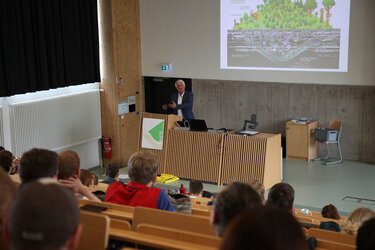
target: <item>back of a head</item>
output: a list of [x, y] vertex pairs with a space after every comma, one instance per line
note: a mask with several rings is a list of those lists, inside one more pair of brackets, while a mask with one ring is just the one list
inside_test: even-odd
[[251, 180], [250, 180], [248, 184], [256, 191], [258, 192], [262, 199], [264, 199], [265, 191], [264, 185], [258, 181], [254, 179], [253, 179]]
[[284, 209], [289, 211], [292, 209], [294, 201], [294, 190], [292, 186], [287, 183], [280, 183], [273, 185], [268, 194], [267, 206], [268, 205], [276, 207], [280, 209]]
[[190, 194], [195, 195], [200, 195], [202, 193], [203, 189], [203, 185], [201, 181], [197, 180], [192, 180], [191, 182], [190, 180], [189, 186], [189, 190]]
[[13, 154], [9, 151], [5, 150], [1, 150], [0, 153], [0, 166], [7, 172], [9, 172], [13, 159]]
[[157, 157], [153, 154], [146, 152], [135, 152], [130, 158], [128, 162], [128, 171], [129, 177], [132, 182], [140, 183], [145, 185], [152, 181], [155, 176], [157, 173], [159, 165], [159, 161]]
[[216, 215], [216, 220], [215, 224], [217, 224], [218, 228], [217, 236], [221, 236], [225, 230], [227, 226], [234, 217], [246, 209], [257, 207], [262, 205], [262, 200], [258, 193], [248, 185], [243, 183], [237, 182], [233, 182], [223, 189], [217, 198], [214, 205], [214, 211]]
[[78, 173], [80, 166], [80, 160], [79, 156], [76, 152], [69, 150], [67, 151], [63, 151], [58, 154], [58, 179], [67, 179]]
[[107, 176], [111, 177], [112, 178], [116, 178], [116, 177], [119, 172], [119, 168], [118, 164], [114, 163], [109, 164], [107, 167], [107, 171], [106, 169]]
[[351, 213], [347, 218], [346, 222], [342, 224], [342, 229], [348, 234], [357, 234], [358, 229], [361, 227], [364, 222], [375, 217], [375, 212], [368, 208], [364, 207], [360, 207], [351, 212]]
[[368, 220], [359, 228], [356, 241], [357, 249], [358, 250], [371, 250], [375, 249], [375, 218], [371, 218], [373, 219]]
[[43, 149], [34, 148], [24, 153], [21, 158], [19, 164], [19, 172], [22, 183], [24, 184], [37, 179], [45, 177], [52, 177], [57, 174], [58, 164], [58, 157], [57, 153], [49, 150]]
[[16, 188], [16, 184], [11, 180], [7, 172], [0, 168], [0, 188], [1, 192], [0, 199], [0, 228], [2, 228], [2, 219], [6, 217], [7, 217], [10, 205], [13, 198], [17, 190]]
[[73, 194], [70, 190], [53, 179], [49, 178], [44, 178], [37, 181], [32, 182], [25, 185], [16, 196], [11, 206], [8, 221], [8, 229], [11, 247], [13, 249], [58, 249], [66, 243], [68, 239], [76, 230], [78, 226], [80, 218], [80, 213], [77, 201]]
[[248, 209], [243, 212], [231, 222], [222, 240], [221, 249], [230, 250], [248, 249], [251, 250], [261, 250], [265, 249], [270, 250], [290, 250], [288, 249], [298, 250], [307, 249], [307, 244], [302, 232], [300, 226], [293, 216], [289, 212], [269, 206], [259, 207], [253, 209]]
[[93, 177], [92, 172], [89, 172], [91, 171], [85, 169], [81, 169], [80, 174], [80, 179], [83, 185], [87, 186], [88, 188], [92, 183]]
[[98, 185], [99, 182], [99, 178], [98, 174], [91, 172], [92, 178], [92, 184], [94, 185]]
[[323, 207], [321, 213], [324, 218], [329, 218], [333, 219], [340, 220], [340, 216], [337, 209], [333, 204], [330, 204]]

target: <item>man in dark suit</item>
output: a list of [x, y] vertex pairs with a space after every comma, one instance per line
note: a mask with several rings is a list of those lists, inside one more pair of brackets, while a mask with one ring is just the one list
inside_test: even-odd
[[170, 102], [168, 105], [163, 105], [163, 109], [166, 110], [167, 108], [172, 109], [173, 113], [173, 114], [182, 116], [184, 120], [187, 120], [194, 119], [194, 115], [192, 111], [193, 105], [193, 93], [188, 91], [185, 91], [185, 83], [184, 81], [180, 79], [175, 82], [175, 86], [177, 91], [171, 95]]

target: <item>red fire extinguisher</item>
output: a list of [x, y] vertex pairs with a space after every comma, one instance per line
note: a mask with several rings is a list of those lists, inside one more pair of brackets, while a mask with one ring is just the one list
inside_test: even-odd
[[104, 155], [104, 158], [109, 159], [111, 158], [111, 138], [104, 136], [103, 135], [102, 139]]

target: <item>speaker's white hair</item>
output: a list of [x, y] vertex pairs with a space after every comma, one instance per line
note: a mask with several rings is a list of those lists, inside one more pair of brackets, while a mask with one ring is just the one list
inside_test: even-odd
[[185, 86], [185, 82], [181, 79], [177, 80], [175, 83], [175, 87], [177, 87], [177, 83], [180, 82]]

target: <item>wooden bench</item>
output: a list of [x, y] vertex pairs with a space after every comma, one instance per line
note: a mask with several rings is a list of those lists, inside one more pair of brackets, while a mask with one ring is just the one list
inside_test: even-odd
[[131, 221], [133, 220], [134, 207], [116, 204], [111, 203], [94, 201], [83, 199], [78, 199], [78, 200], [80, 207], [87, 204], [107, 208], [107, 210], [100, 213], [106, 215], [107, 215], [111, 218], [126, 220]]
[[351, 246], [355, 246], [356, 244], [356, 236], [332, 231], [315, 228], [309, 228], [307, 232], [307, 236], [317, 238], [318, 240], [322, 240], [344, 244], [350, 245]]
[[316, 250], [321, 250], [325, 249], [330, 250], [354, 250], [356, 249], [356, 245], [345, 244], [338, 242], [329, 241], [320, 239], [317, 239], [317, 246]]
[[91, 186], [87, 188], [91, 191], [90, 192], [100, 191], [105, 192], [106, 192], [108, 187], [108, 184], [104, 183], [98, 183], [97, 185]]
[[77, 249], [106, 249], [108, 244], [109, 234], [109, 229], [110, 221], [108, 216], [102, 214], [91, 212], [81, 210], [81, 214], [80, 223], [82, 224], [83, 228], [79, 243]]
[[201, 205], [203, 206], [207, 206], [207, 203], [211, 201], [213, 199], [209, 198], [201, 197], [199, 198], [191, 198], [192, 205], [193, 204]]
[[149, 224], [157, 226], [163, 225], [165, 227], [173, 229], [178, 229], [205, 235], [215, 236], [214, 231], [209, 222], [209, 218], [206, 216], [202, 216], [191, 214], [191, 215], [175, 213], [161, 210], [142, 207], [136, 207], [134, 211], [133, 224], [131, 228], [136, 229], [139, 224]]

